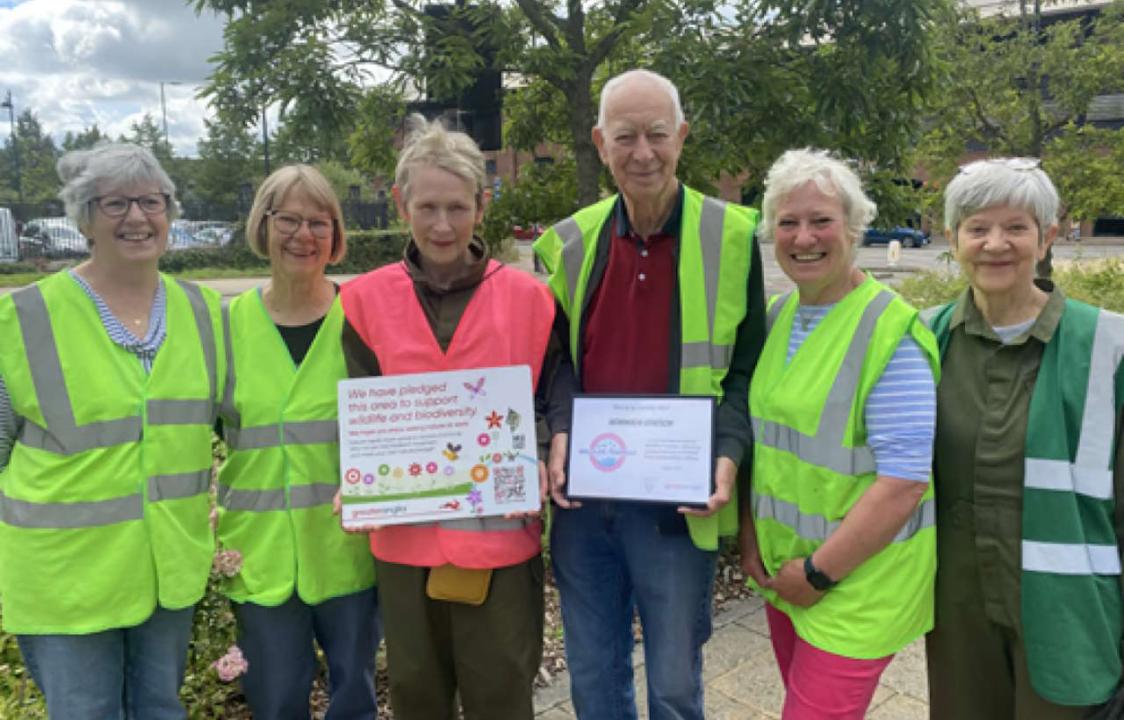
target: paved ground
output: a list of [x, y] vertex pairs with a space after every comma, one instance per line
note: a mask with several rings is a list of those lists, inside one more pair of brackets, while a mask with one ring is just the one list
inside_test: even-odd
[[[759, 720], [779, 718], [783, 699], [783, 689], [770, 646], [762, 601], [755, 598], [733, 603], [715, 618], [714, 634], [704, 649], [704, 669], [706, 716], [709, 720]], [[928, 718], [928, 696], [924, 670], [923, 645], [919, 640], [898, 655], [884, 673], [867, 718], [879, 720], [922, 720]], [[569, 698], [569, 678], [564, 674], [557, 677], [552, 685], [536, 693], [536, 717], [542, 720], [567, 720], [575, 717]], [[642, 648], [638, 645], [633, 657], [638, 705], [641, 717], [646, 717], [646, 692]]]

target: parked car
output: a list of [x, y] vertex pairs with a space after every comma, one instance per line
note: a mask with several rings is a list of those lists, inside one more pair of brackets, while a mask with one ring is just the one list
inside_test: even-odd
[[545, 230], [544, 226], [538, 223], [534, 223], [528, 226], [514, 225], [512, 228], [513, 237], [517, 240], [532, 241], [538, 238]]
[[884, 229], [870, 228], [865, 232], [862, 242], [863, 246], [886, 244], [897, 239], [904, 247], [920, 248], [931, 242], [929, 235], [913, 228], [902, 226], [898, 226], [891, 229]]
[[21, 256], [66, 257], [76, 257], [88, 254], [88, 242], [71, 220], [65, 217], [33, 218], [25, 224], [19, 240]]
[[184, 221], [178, 220], [174, 220], [169, 228], [168, 250], [174, 250], [185, 249], [197, 246], [203, 244], [190, 230], [188, 225]]

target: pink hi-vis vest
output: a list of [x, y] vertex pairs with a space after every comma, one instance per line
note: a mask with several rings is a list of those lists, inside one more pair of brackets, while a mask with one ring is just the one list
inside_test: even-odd
[[[357, 278], [343, 286], [340, 296], [346, 319], [377, 357], [383, 375], [391, 375], [528, 364], [536, 386], [554, 317], [554, 303], [550, 290], [530, 276], [491, 260], [484, 277], [467, 306], [446, 352], [441, 351], [416, 295], [413, 283], [403, 263], [385, 266]], [[414, 566], [434, 567], [447, 564], [476, 569], [506, 567], [526, 561], [540, 552], [541, 522], [486, 517], [380, 528], [370, 534], [370, 550], [379, 560]]]

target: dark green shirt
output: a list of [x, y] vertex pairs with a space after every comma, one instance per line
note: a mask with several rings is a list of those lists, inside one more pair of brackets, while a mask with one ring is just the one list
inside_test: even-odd
[[[942, 603], [979, 603], [989, 620], [1007, 627], [1020, 627], [1021, 528], [1026, 434], [1030, 404], [1044, 348], [1053, 336], [1064, 310], [1065, 295], [1048, 281], [1039, 281], [1039, 287], [1049, 293], [1049, 299], [1030, 329], [1004, 345], [976, 306], [969, 289], [960, 297], [953, 310], [939, 384], [935, 462], [938, 533], [937, 622]], [[1124, 444], [1118, 440], [1114, 475], [1117, 501], [1117, 536], [1124, 537]]]

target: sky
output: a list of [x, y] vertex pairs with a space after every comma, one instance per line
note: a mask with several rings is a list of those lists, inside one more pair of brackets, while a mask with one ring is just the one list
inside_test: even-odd
[[[164, 83], [169, 138], [177, 155], [195, 156], [197, 140], [205, 134], [203, 118], [212, 116], [205, 103], [194, 96], [210, 72], [208, 58], [222, 48], [223, 18], [207, 11], [199, 16], [182, 0], [0, 0], [0, 98], [10, 90], [17, 115], [30, 107], [46, 130], [59, 142], [67, 131], [77, 132], [96, 123], [101, 130], [116, 138], [147, 113], [161, 124], [160, 82]], [[6, 137], [10, 131], [6, 110], [0, 114], [0, 132]]]

